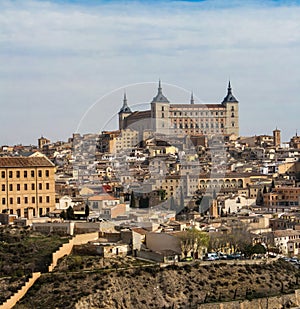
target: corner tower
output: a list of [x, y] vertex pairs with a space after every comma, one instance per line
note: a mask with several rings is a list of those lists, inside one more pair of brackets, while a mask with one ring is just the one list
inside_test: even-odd
[[239, 102], [234, 96], [232, 93], [231, 82], [229, 81], [227, 90], [227, 94], [223, 100], [222, 103], [225, 107], [226, 111], [225, 128], [225, 134], [234, 134], [239, 137]]
[[126, 127], [125, 120], [132, 112], [127, 103], [127, 99], [126, 94], [124, 91], [123, 105], [120, 110], [118, 114], [119, 114], [119, 130], [125, 129]]
[[162, 92], [161, 81], [159, 80], [158, 92], [156, 96], [153, 99], [151, 103], [151, 116], [153, 124], [153, 128], [154, 132], [165, 133], [169, 132], [168, 131], [170, 126], [169, 121], [169, 117], [170, 103], [168, 99], [164, 96]]

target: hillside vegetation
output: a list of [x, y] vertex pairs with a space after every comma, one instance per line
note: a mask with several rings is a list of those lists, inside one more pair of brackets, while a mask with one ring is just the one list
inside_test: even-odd
[[65, 272], [58, 271], [50, 274], [44, 274], [35, 284], [15, 308], [19, 309], [32, 308], [136, 308], [144, 309], [149, 308], [195, 308], [202, 303], [243, 299], [250, 299], [293, 292], [299, 285], [298, 279], [299, 273], [298, 269], [286, 262], [280, 260], [270, 264], [252, 265], [229, 265], [225, 263], [212, 263], [206, 266], [202, 266], [196, 263], [180, 266], [172, 265], [162, 268], [150, 265], [136, 268], [129, 268], [129, 263], [118, 270], [115, 264], [111, 269], [107, 264], [105, 269], [95, 269], [96, 260], [102, 260], [95, 257], [89, 259], [90, 271], [86, 266], [86, 260], [81, 260], [81, 270], [67, 271], [65, 262], [60, 265]]
[[25, 228], [17, 228], [8, 226], [10, 227], [0, 227], [0, 283], [1, 287], [0, 302], [1, 303], [18, 290], [23, 284], [32, 272], [47, 272], [52, 259], [52, 253], [56, 251], [62, 244], [68, 241], [68, 238], [64, 237], [64, 238], [52, 235], [47, 236], [35, 233]]

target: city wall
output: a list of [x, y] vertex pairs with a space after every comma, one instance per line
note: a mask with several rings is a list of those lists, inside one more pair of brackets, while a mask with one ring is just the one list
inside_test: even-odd
[[[57, 251], [52, 254], [52, 262], [47, 271], [51, 272], [57, 264], [58, 260], [64, 256], [70, 254], [72, 250], [74, 245], [79, 245], [87, 243], [94, 240], [98, 239], [98, 232], [92, 232], [94, 233], [81, 234], [74, 237], [67, 243], [62, 245]], [[37, 273], [33, 273], [31, 278], [24, 284], [20, 290], [13, 295], [2, 304], [0, 304], [0, 309], [8, 309], [13, 308], [18, 301], [23, 297], [24, 297], [28, 290], [41, 275], [38, 271]]]
[[34, 283], [41, 275], [40, 271], [35, 273], [32, 273], [32, 278], [31, 276], [28, 280], [22, 287], [18, 292], [13, 295], [3, 303], [0, 305], [0, 309], [8, 309], [13, 308], [20, 299], [26, 294], [29, 289]]

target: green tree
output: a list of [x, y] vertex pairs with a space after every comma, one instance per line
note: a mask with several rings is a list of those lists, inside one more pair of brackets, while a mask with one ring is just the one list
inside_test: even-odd
[[266, 250], [265, 246], [261, 245], [263, 244], [258, 243], [254, 245], [252, 249], [252, 254], [266, 254]]
[[166, 190], [162, 189], [160, 189], [159, 192], [160, 200], [163, 201], [165, 200], [166, 196]]
[[131, 208], [135, 208], [136, 207], [136, 203], [135, 198], [134, 191], [131, 192], [130, 202], [130, 206]]
[[65, 221], [67, 217], [66, 214], [66, 213], [64, 209], [60, 214], [60, 218], [64, 219]]
[[85, 206], [85, 217], [88, 218], [89, 216], [90, 211], [89, 206], [87, 203]]
[[271, 185], [271, 193], [275, 187], [275, 182], [273, 178]]
[[209, 243], [209, 237], [207, 233], [205, 232], [200, 231], [194, 228], [191, 228], [181, 233], [179, 237], [180, 237], [181, 243], [181, 248], [184, 255], [185, 257], [190, 251], [193, 257], [194, 256], [198, 257], [198, 254], [201, 248], [207, 248]]
[[75, 219], [74, 212], [73, 208], [70, 206], [69, 206], [66, 213], [66, 218], [67, 220], [71, 220]]

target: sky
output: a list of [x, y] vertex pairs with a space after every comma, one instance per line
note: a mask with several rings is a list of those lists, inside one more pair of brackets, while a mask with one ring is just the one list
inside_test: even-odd
[[299, 130], [300, 92], [300, 1], [228, 1], [220, 0], [186, 1], [95, 1], [72, 0], [42, 1], [0, 0], [0, 100], [1, 104], [0, 125], [0, 144], [36, 144], [41, 134], [52, 141], [65, 140], [75, 132], [84, 133], [117, 128], [116, 116], [122, 104], [123, 92], [127, 91], [128, 103], [134, 108], [149, 108], [148, 104], [156, 94], [158, 78], [162, 80], [164, 93], [172, 103], [182, 103], [189, 100], [189, 94], [192, 90], [199, 103], [220, 103], [226, 94], [227, 83], [230, 78], [235, 97], [239, 99], [240, 121], [240, 135], [271, 134], [276, 127], [281, 130], [285, 142]]

